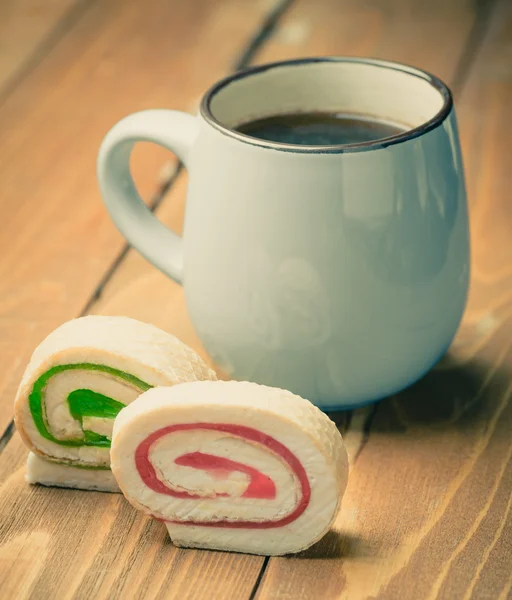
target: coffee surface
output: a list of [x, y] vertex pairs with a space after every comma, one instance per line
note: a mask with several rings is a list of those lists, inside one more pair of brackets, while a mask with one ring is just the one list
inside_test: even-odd
[[300, 145], [340, 145], [376, 141], [405, 132], [406, 128], [396, 124], [378, 120], [375, 118], [357, 115], [316, 112], [299, 113], [276, 115], [250, 121], [238, 126], [235, 130], [246, 135], [266, 141]]

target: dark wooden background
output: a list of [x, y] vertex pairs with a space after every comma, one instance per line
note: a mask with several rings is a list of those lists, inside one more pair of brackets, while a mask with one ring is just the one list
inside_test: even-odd
[[[0, 596], [5, 599], [211, 599], [260, 600], [349, 599], [505, 600], [512, 597], [512, 199], [512, 3], [508, 0], [133, 0], [1, 0], [0, 5], [0, 480]], [[459, 335], [444, 360], [416, 386], [373, 407], [336, 415], [349, 447], [352, 466], [350, 482], [335, 530], [308, 552], [293, 558], [270, 558], [176, 549], [168, 540], [163, 525], [142, 516], [117, 495], [29, 487], [23, 480], [26, 451], [12, 425], [12, 403], [23, 369], [35, 345], [61, 322], [85, 313], [124, 314], [160, 325], [203, 352], [188, 320], [181, 289], [128, 249], [103, 209], [96, 184], [95, 159], [103, 135], [120, 117], [143, 108], [168, 107], [192, 111], [210, 83], [242, 66], [291, 57], [328, 54], [372, 56], [406, 62], [433, 72], [448, 82], [455, 94], [467, 174], [472, 236], [472, 283], [469, 305]], [[144, 197], [166, 224], [181, 231], [187, 177], [166, 152], [141, 143], [133, 159], [136, 178]]]

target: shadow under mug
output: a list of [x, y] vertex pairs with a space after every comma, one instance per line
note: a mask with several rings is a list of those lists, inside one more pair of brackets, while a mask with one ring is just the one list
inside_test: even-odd
[[[465, 306], [469, 276], [468, 224], [464, 178], [451, 91], [439, 79], [412, 67], [378, 60], [350, 58], [312, 58], [264, 65], [240, 72], [217, 83], [205, 94], [197, 117], [171, 110], [150, 110], [130, 115], [114, 126], [104, 139], [98, 157], [98, 178], [104, 202], [115, 224], [130, 243], [166, 275], [183, 284], [189, 313], [202, 342], [217, 364], [233, 377], [288, 389], [307, 398], [325, 410], [349, 408], [371, 402], [402, 389], [421, 377], [444, 353], [455, 335]], [[339, 146], [301, 146], [260, 140], [235, 131], [235, 127], [254, 118], [301, 111], [317, 111], [368, 115], [406, 125], [405, 132], [382, 140]], [[174, 152], [190, 171], [183, 239], [166, 228], [146, 207], [136, 191], [129, 169], [129, 156], [136, 141], [156, 142]]]

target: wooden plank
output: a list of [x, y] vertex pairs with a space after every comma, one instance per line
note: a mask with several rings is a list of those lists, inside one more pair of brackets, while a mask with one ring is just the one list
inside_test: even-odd
[[322, 586], [322, 598], [422, 598], [429, 599], [510, 598], [512, 582], [509, 562], [512, 552], [512, 449], [510, 431], [512, 424], [512, 311], [512, 231], [509, 202], [512, 132], [508, 111], [512, 100], [512, 66], [510, 60], [512, 24], [512, 7], [504, 0], [496, 6], [484, 44], [458, 106], [467, 171], [472, 220], [473, 272], [471, 299], [463, 327], [447, 358], [415, 387], [378, 405], [368, 438], [353, 467], [343, 509], [333, 535], [299, 558], [271, 560], [256, 598], [260, 600], [287, 598], [310, 598]]
[[48, 40], [66, 15], [83, 0], [3, 0], [0, 4], [0, 94], [6, 86], [27, 63], [31, 59], [38, 57], [41, 44]]
[[[167, 106], [179, 109], [191, 108], [208, 85], [228, 72], [272, 6], [267, 1], [245, 2], [227, 0], [220, 5], [214, 0], [173, 3], [162, 0], [147, 0], [142, 11], [138, 0], [112, 0], [108, 2], [94, 2], [76, 25], [7, 99], [0, 111], [0, 210], [4, 227], [0, 241], [0, 356], [3, 366], [0, 376], [0, 432], [4, 431], [12, 416], [12, 401], [24, 367], [35, 345], [58, 324], [79, 314], [101, 277], [125, 244], [111, 222], [102, 204], [97, 187], [95, 162], [99, 144], [110, 126], [128, 113], [155, 106]], [[172, 155], [150, 145], [137, 149], [134, 158], [135, 178], [144, 196], [149, 199], [157, 189], [158, 167]]]

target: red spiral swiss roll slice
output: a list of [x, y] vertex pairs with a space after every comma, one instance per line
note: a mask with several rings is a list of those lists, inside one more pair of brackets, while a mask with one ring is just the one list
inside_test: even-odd
[[175, 545], [270, 555], [279, 555], [300, 551], [312, 545], [326, 533], [336, 517], [347, 482], [348, 462], [343, 440], [334, 423], [310, 402], [287, 391], [243, 382], [204, 381], [151, 389], [121, 411], [115, 420], [111, 452], [111, 468], [123, 493], [134, 506], [164, 522]]

